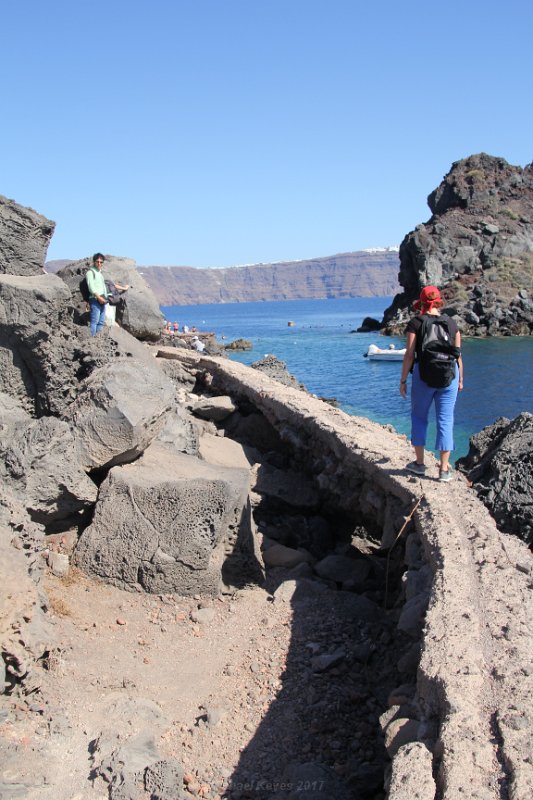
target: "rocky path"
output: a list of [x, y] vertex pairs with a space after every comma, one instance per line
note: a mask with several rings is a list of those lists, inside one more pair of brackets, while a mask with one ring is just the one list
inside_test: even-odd
[[11, 742], [4, 772], [3, 800], [21, 796], [41, 800], [99, 800], [108, 798], [148, 798], [135, 775], [135, 766], [155, 761], [174, 771], [163, 798], [286, 798], [299, 783], [319, 786], [322, 798], [380, 797], [386, 756], [379, 731], [379, 717], [397, 680], [394, 621], [373, 602], [310, 580], [293, 596], [295, 581], [284, 582], [274, 594], [255, 585], [213, 600], [132, 594], [95, 582], [74, 569], [65, 580], [49, 576], [47, 586], [58, 649], [51, 653], [41, 692], [31, 701], [12, 700], [2, 720], [2, 735]]

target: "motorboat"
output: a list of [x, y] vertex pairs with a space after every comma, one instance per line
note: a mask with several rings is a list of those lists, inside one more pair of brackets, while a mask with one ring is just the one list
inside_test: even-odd
[[386, 349], [382, 349], [375, 345], [371, 344], [364, 356], [372, 360], [381, 361], [402, 361], [407, 348], [397, 349], [393, 343]]

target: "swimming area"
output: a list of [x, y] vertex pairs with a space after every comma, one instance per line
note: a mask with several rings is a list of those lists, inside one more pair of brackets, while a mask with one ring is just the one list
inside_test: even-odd
[[[362, 357], [370, 344], [404, 346], [404, 339], [352, 333], [368, 315], [379, 320], [393, 298], [349, 298], [322, 300], [305, 300], [161, 307], [166, 319], [217, 334], [217, 340], [227, 343], [237, 338], [245, 338], [252, 342], [254, 350], [231, 354], [232, 359], [249, 365], [271, 353], [285, 362], [289, 371], [313, 393], [328, 398], [335, 397], [340, 408], [352, 415], [364, 416], [383, 424], [392, 424], [397, 431], [408, 435], [410, 430], [410, 403], [401, 398], [398, 390], [401, 362], [375, 362]], [[502, 416], [512, 418], [522, 411], [533, 412], [533, 337], [463, 339], [463, 356], [465, 367], [465, 387], [456, 404], [454, 460], [467, 453], [469, 437]], [[427, 448], [432, 449], [435, 437], [434, 425], [430, 424]]]

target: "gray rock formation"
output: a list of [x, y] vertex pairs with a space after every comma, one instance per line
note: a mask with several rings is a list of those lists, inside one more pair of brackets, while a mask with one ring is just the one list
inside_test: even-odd
[[199, 452], [199, 433], [190, 416], [179, 404], [166, 415], [164, 424], [157, 436], [157, 441], [170, 446], [178, 452], [196, 456]]
[[42, 593], [41, 584], [43, 560], [41, 556], [43, 534], [41, 527], [31, 522], [23, 507], [4, 485], [0, 483], [0, 585], [2, 589], [0, 595], [0, 695], [7, 689], [20, 683], [28, 694], [39, 688], [40, 680], [35, 669], [37, 659], [42, 658], [48, 647], [50, 636], [45, 614], [46, 602]]
[[511, 421], [505, 418], [501, 418], [472, 437], [468, 454], [457, 462], [457, 467], [466, 474], [480, 498], [490, 511], [502, 531], [515, 534], [529, 545], [533, 545], [533, 415], [525, 411]]
[[253, 349], [252, 342], [243, 338], [239, 338], [225, 345], [225, 349], [231, 351], [248, 351]]
[[207, 397], [201, 398], [193, 405], [192, 410], [195, 415], [204, 419], [219, 422], [230, 416], [237, 408], [230, 397], [226, 396], [219, 396], [215, 397]]
[[190, 267], [141, 267], [143, 275], [162, 306], [228, 302], [241, 302], [305, 298], [316, 299], [333, 297], [378, 296], [392, 295], [397, 291], [398, 253], [394, 250], [377, 252], [360, 251], [301, 261], [251, 265], [242, 267], [201, 269]]
[[284, 385], [305, 390], [305, 386], [296, 379], [288, 370], [285, 363], [274, 355], [270, 354], [252, 364], [252, 368], [257, 370], [280, 382]]
[[83, 569], [125, 589], [140, 589], [155, 593], [178, 593], [184, 595], [203, 593], [216, 595], [221, 587], [221, 575], [225, 560], [234, 548], [251, 546], [251, 521], [248, 505], [249, 476], [247, 471], [210, 465], [195, 458], [180, 454], [157, 442], [135, 464], [112, 468], [101, 487], [93, 521], [82, 535], [76, 550], [76, 561]]
[[51, 346], [51, 332], [58, 332], [62, 325], [62, 311], [70, 295], [68, 288], [54, 275], [41, 274], [29, 277], [0, 274], [0, 390], [18, 396], [26, 405], [30, 402], [43, 409], [48, 407], [47, 387], [56, 383], [63, 371], [58, 374], [54, 368], [56, 361]]
[[381, 325], [379, 321], [371, 317], [365, 317], [361, 325], [356, 332], [361, 333], [373, 332], [379, 330]]
[[533, 332], [533, 164], [523, 168], [510, 165], [502, 158], [496, 158], [482, 153], [456, 162], [437, 189], [427, 199], [433, 215], [427, 223], [419, 225], [405, 237], [400, 247], [400, 266], [399, 281], [404, 291], [396, 297], [382, 319], [388, 333], [402, 333], [413, 303], [423, 286], [430, 284], [440, 287], [446, 304], [446, 313], [455, 316], [461, 330], [467, 335], [527, 335]]
[[107, 467], [135, 460], [159, 434], [173, 405], [174, 389], [169, 379], [153, 364], [135, 359], [118, 359], [93, 371], [87, 380], [79, 386], [78, 395], [62, 416], [70, 425], [79, 448], [81, 461], [86, 469]]
[[95, 484], [90, 480], [82, 469], [72, 433], [68, 425], [54, 417], [49, 417], [38, 420], [33, 419], [22, 410], [16, 401], [6, 395], [0, 394], [0, 477], [27, 510], [33, 520], [45, 524], [70, 517], [81, 511], [91, 508], [96, 500], [97, 492]]
[[62, 415], [77, 395], [80, 384], [94, 370], [119, 358], [127, 357], [153, 364], [144, 346], [120, 327], [106, 328], [96, 337], [90, 337], [87, 326], [80, 327], [72, 320], [71, 294], [67, 285], [55, 275], [41, 275], [29, 277], [0, 275], [0, 390], [17, 397], [26, 409], [39, 415]]
[[[112, 256], [106, 256], [103, 272], [105, 278], [121, 285], [130, 287], [124, 295], [125, 301], [125, 310], [119, 322], [127, 331], [140, 340], [157, 341], [162, 331], [164, 320], [155, 297], [142, 274], [136, 268], [135, 262], [131, 259]], [[79, 289], [79, 284], [91, 263], [91, 257], [72, 262], [56, 273], [70, 288], [72, 295], [72, 311], [75, 321], [82, 322], [86, 320], [85, 302], [81, 296]]]
[[48, 246], [55, 227], [55, 223], [29, 208], [24, 207], [5, 197], [0, 195], [0, 273], [27, 276], [41, 274], [44, 266]]

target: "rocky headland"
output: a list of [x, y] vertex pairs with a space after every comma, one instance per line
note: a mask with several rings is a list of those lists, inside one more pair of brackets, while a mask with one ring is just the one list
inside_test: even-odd
[[[53, 223], [7, 200], [0, 208], [0, 239], [9, 239], [9, 258], [0, 258], [0, 644], [3, 685], [0, 697], [0, 798], [40, 800], [191, 800], [413, 800], [529, 800], [533, 789], [531, 632], [532, 554], [518, 537], [502, 532], [462, 475], [448, 486], [437, 482], [435, 461], [425, 480], [409, 476], [403, 468], [412, 455], [407, 440], [386, 427], [348, 415], [306, 392], [270, 357], [252, 368], [157, 339], [163, 322], [147, 286], [132, 298], [127, 321], [90, 338], [77, 290], [82, 266], [66, 265], [61, 276], [41, 271]], [[131, 264], [108, 259], [117, 277], [136, 286]], [[513, 444], [530, 441], [519, 424]]]
[[427, 197], [432, 217], [405, 236], [400, 246], [400, 263], [399, 282], [403, 289], [386, 311], [382, 323], [385, 334], [401, 334], [412, 311], [412, 303], [426, 284], [440, 287], [446, 305], [445, 312], [455, 318], [462, 333], [472, 336], [530, 335], [533, 331], [533, 164], [522, 168], [508, 164], [505, 160], [482, 153], [456, 162], [438, 187]]

